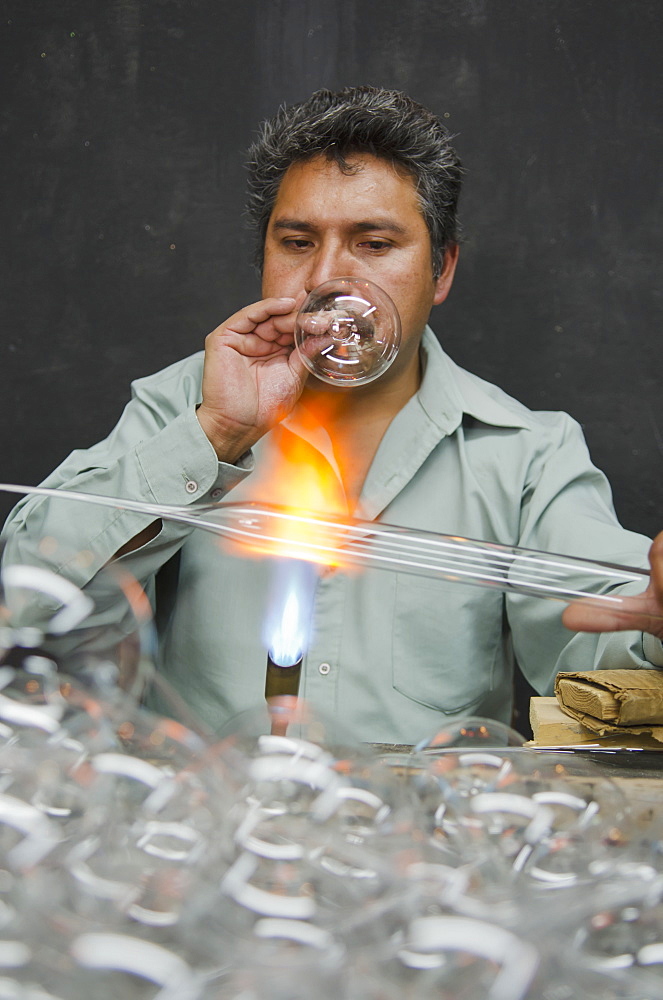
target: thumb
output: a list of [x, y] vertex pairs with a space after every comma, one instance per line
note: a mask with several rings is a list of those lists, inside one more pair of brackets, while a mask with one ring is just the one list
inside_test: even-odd
[[649, 560], [651, 568], [651, 587], [661, 606], [663, 612], [663, 531], [657, 535], [652, 543], [649, 553]]

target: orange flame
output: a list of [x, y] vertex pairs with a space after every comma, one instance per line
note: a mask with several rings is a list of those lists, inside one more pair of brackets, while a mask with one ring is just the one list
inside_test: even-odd
[[[251, 498], [283, 509], [293, 517], [269, 523], [270, 533], [276, 533], [276, 539], [257, 539], [235, 544], [241, 546], [242, 554], [280, 556], [305, 560], [328, 566], [337, 567], [343, 564], [342, 554], [335, 550], [337, 535], [332, 527], [326, 529], [318, 523], [310, 523], [306, 515], [312, 515], [348, 524], [348, 506], [340, 474], [334, 458], [328, 460], [320, 451], [301, 436], [281, 426], [272, 431], [266, 457], [261, 457], [262, 468], [251, 475]], [[317, 547], [317, 551], [308, 551], [308, 545]]]

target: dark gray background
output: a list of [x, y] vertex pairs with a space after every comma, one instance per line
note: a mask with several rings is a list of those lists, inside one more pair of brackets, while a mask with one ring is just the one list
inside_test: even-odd
[[[129, 382], [199, 348], [208, 330], [259, 294], [243, 220], [243, 154], [259, 118], [319, 87], [366, 83], [402, 88], [446, 118], [468, 171], [462, 207], [465, 241], [453, 295], [434, 317], [436, 331], [453, 358], [536, 408], [566, 409], [583, 423], [594, 459], [609, 474], [622, 523], [650, 534], [663, 527], [663, 408], [661, 404], [661, 132], [660, 42], [663, 8], [658, 0], [270, 0], [38, 0], [15, 0], [2, 6], [0, 68], [2, 92], [2, 334], [0, 344], [0, 480], [35, 484], [73, 448], [93, 443], [110, 430], [128, 396]], [[0, 518], [14, 501], [0, 496]]]

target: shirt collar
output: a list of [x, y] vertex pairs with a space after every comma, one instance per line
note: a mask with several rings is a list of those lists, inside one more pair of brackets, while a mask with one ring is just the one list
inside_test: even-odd
[[416, 397], [429, 418], [447, 435], [453, 433], [460, 425], [466, 414], [488, 425], [528, 429], [533, 425], [528, 409], [495, 386], [461, 368], [445, 353], [431, 329], [427, 325], [422, 338], [422, 360], [423, 372], [422, 381]]
[[[488, 425], [526, 429], [532, 428], [532, 421], [528, 409], [498, 388], [460, 367], [445, 353], [431, 328], [426, 326], [421, 341], [422, 367], [422, 383], [414, 397], [432, 422], [447, 436], [452, 433], [461, 425], [465, 413]], [[302, 437], [315, 447], [336, 467], [336, 463], [328, 433], [315, 416], [300, 402], [282, 422], [283, 426]]]

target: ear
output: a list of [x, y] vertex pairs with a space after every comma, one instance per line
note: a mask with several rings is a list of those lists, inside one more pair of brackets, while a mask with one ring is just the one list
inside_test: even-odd
[[442, 272], [435, 282], [434, 305], [439, 305], [446, 299], [452, 286], [459, 254], [459, 244], [453, 244], [445, 250], [443, 262]]

